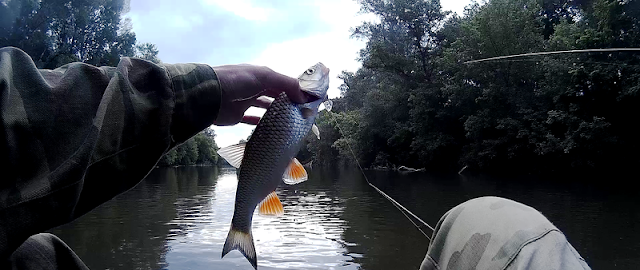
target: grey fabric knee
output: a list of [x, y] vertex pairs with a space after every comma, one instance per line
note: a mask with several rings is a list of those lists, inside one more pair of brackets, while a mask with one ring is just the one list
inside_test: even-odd
[[537, 269], [543, 270], [554, 269], [590, 269], [586, 262], [570, 244], [562, 232], [537, 210], [526, 205], [507, 199], [496, 197], [480, 197], [463, 203], [451, 209], [441, 218], [436, 227], [426, 256], [421, 265], [420, 270], [443, 269]]
[[82, 270], [87, 270], [89, 269], [71, 249], [61, 239], [54, 235], [49, 233], [40, 233], [30, 237], [11, 255], [10, 260], [11, 269], [16, 270], [55, 270], [59, 269]]

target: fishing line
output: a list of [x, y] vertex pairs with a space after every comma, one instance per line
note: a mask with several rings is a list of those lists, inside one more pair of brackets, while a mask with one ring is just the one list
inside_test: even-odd
[[604, 48], [600, 49], [590, 49], [570, 50], [558, 51], [542, 52], [519, 54], [502, 56], [486, 58], [482, 59], [467, 61], [463, 64], [469, 64], [482, 62], [487, 61], [506, 59], [521, 57], [532, 56], [549, 55], [554, 54], [573, 53], [577, 53], [600, 52], [612, 52], [625, 51], [640, 52], [640, 48]]
[[[350, 152], [355, 160], [357, 165], [368, 185], [370, 186], [385, 198], [391, 202], [421, 233], [431, 242], [431, 237], [426, 233], [422, 229], [421, 227], [427, 227], [433, 232], [435, 231], [434, 228], [414, 214], [405, 207], [381, 190], [371, 183], [366, 175], [357, 158], [348, 141], [349, 140], [345, 140]], [[345, 134], [336, 119], [332, 112], [326, 110], [326, 112], [330, 114], [339, 130], [341, 134]], [[406, 214], [410, 215], [414, 218], [423, 225], [415, 224], [417, 223]]]
[[[607, 65], [628, 66], [640, 66], [640, 64], [623, 63], [619, 62], [614, 62], [592, 61], [576, 61], [576, 63], [584, 64], [601, 65]], [[541, 63], [545, 60], [535, 59], [504, 59], [502, 60], [494, 60], [491, 62], [498, 63], [523, 63], [530, 62], [528, 63], [537, 62]]]
[[[391, 197], [371, 183], [366, 175], [357, 158], [348, 140], [345, 140], [346, 144], [366, 182], [370, 186], [395, 206], [430, 242], [431, 238], [421, 227], [428, 227], [433, 233], [435, 229], [427, 223]], [[462, 62], [465, 64], [470, 64], [488, 61], [492, 61], [508, 59], [530, 56], [536, 56], [557, 54], [572, 53], [604, 52], [614, 52], [625, 51], [640, 52], [640, 48], [606, 48], [602, 49], [591, 49], [571, 50], [559, 51], [541, 52], [510, 55], [487, 58]], [[332, 112], [326, 110], [331, 116], [342, 135], [345, 134]], [[413, 219], [417, 220], [421, 225], [416, 223]], [[516, 61], [526, 61], [524, 60], [514, 60]], [[508, 61], [514, 61], [512, 60], [505, 60]]]

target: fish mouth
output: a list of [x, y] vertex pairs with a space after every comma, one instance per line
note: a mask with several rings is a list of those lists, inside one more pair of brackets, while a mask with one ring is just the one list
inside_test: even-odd
[[330, 70], [330, 69], [323, 65], [322, 68], [323, 66], [323, 71], [325, 74], [329, 74]]

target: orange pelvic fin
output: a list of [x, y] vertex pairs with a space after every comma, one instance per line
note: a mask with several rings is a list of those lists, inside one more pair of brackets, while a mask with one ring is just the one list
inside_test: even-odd
[[305, 181], [308, 179], [308, 175], [302, 164], [295, 158], [293, 158], [293, 159], [288, 167], [285, 171], [283, 178], [284, 183], [291, 185], [297, 184]]
[[282, 204], [279, 199], [275, 191], [273, 191], [260, 203], [258, 207], [259, 209], [259, 213], [263, 215], [278, 216], [280, 216], [284, 214], [284, 210]]

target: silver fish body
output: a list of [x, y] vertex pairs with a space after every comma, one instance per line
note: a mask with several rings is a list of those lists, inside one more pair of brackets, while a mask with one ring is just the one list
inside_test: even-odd
[[319, 106], [326, 98], [326, 92], [328, 88], [328, 70], [323, 64], [318, 63], [301, 75], [299, 81], [302, 89], [308, 93], [320, 97], [315, 101], [303, 104], [297, 104], [292, 102], [285, 93], [281, 93], [272, 103], [261, 119], [246, 145], [239, 170], [234, 213], [230, 231], [223, 249], [222, 256], [234, 249], [238, 249], [250, 262], [257, 270], [257, 260], [251, 232], [252, 217], [257, 205], [278, 187], [283, 179], [283, 174], [300, 149], [303, 139], [311, 129], [317, 115]]

